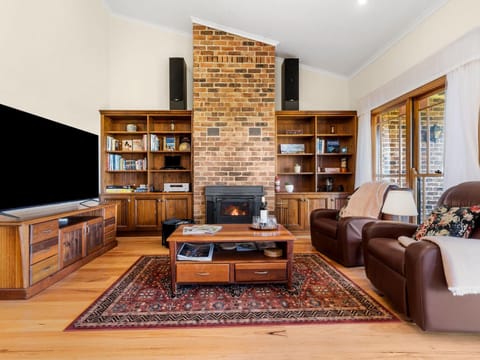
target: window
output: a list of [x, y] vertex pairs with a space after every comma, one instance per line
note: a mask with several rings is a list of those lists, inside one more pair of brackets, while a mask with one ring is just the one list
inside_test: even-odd
[[402, 187], [412, 188], [415, 194], [419, 213], [418, 222], [422, 222], [430, 213], [443, 191], [444, 136], [445, 78], [443, 77], [372, 111], [372, 138], [374, 142], [373, 154], [375, 167], [374, 179], [387, 181]]
[[415, 107], [414, 117], [415, 127], [417, 132], [416, 151], [417, 158], [415, 161], [416, 177], [417, 199], [417, 205], [420, 215], [421, 221], [431, 213], [444, 189], [443, 185], [444, 145], [444, 138], [443, 130], [444, 126], [445, 92], [443, 88], [415, 99], [414, 107]]
[[376, 179], [394, 183], [402, 187], [408, 187], [408, 177], [409, 160], [407, 157], [407, 133], [406, 110], [405, 104], [394, 107], [379, 114], [375, 119], [375, 139], [377, 152], [376, 163]]

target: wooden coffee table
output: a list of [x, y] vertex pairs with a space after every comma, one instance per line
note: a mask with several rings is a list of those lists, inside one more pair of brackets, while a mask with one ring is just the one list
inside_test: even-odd
[[[221, 230], [213, 234], [207, 234], [183, 235], [183, 228], [192, 225], [186, 224], [178, 227], [168, 238], [170, 255], [172, 292], [176, 295], [179, 285], [186, 284], [221, 284], [244, 283], [286, 283], [289, 289], [292, 287], [293, 248], [295, 236], [280, 224], [276, 230], [258, 230], [252, 229], [250, 224], [217, 224], [222, 226]], [[183, 243], [212, 243], [216, 245], [211, 261], [177, 260], [177, 254]], [[281, 256], [275, 257], [269, 257], [265, 255], [263, 250], [244, 251], [238, 251], [234, 249], [226, 250], [221, 248], [228, 248], [230, 243], [244, 243], [246, 242], [254, 242], [260, 246], [266, 242], [274, 242], [277, 248], [282, 250]]]

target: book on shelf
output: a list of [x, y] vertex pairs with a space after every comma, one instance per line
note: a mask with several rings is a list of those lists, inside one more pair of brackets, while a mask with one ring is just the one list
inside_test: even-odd
[[214, 243], [200, 243], [196, 244], [192, 243], [183, 243], [180, 248], [177, 254], [177, 260], [205, 261], [211, 261], [213, 253], [214, 247]]
[[325, 151], [325, 140], [320, 138], [317, 138], [317, 154], [323, 154]]
[[108, 135], [106, 138], [106, 150], [109, 151], [118, 151], [120, 148], [120, 144], [119, 140], [118, 140], [113, 137]]
[[129, 185], [106, 185], [105, 193], [128, 193], [133, 192], [134, 189]]
[[150, 137], [150, 150], [153, 151], [159, 151], [160, 149], [160, 141], [159, 137], [155, 134], [151, 134]]
[[223, 226], [217, 225], [203, 224], [205, 225], [199, 225], [187, 226], [183, 228], [183, 235], [208, 234], [213, 234], [219, 231], [222, 227]]

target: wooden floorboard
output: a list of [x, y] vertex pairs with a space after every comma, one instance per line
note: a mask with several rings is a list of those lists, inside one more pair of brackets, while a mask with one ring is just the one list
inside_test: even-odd
[[[480, 334], [438, 333], [424, 332], [408, 321], [393, 323], [372, 323], [272, 326], [185, 329], [64, 331], [64, 328], [130, 267], [141, 255], [154, 254], [168, 254], [168, 249], [162, 247], [160, 237], [120, 237], [118, 246], [65, 278], [29, 300], [0, 301], [0, 359], [90, 359], [277, 359], [469, 359], [480, 358]], [[346, 275], [382, 303], [390, 308], [389, 304], [373, 292], [364, 274], [363, 267], [347, 268], [335, 265]], [[308, 236], [298, 236], [294, 252], [312, 252]]]

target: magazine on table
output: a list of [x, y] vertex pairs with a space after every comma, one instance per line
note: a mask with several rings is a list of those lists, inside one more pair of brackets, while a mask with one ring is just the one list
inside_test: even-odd
[[177, 260], [181, 260], [204, 261], [211, 261], [213, 253], [214, 247], [214, 243], [201, 243], [197, 244], [187, 243], [183, 243], [180, 249], [177, 254]]
[[187, 226], [183, 228], [183, 233], [184, 235], [193, 234], [213, 234], [219, 231], [222, 227], [223, 226], [217, 225], [212, 225], [206, 224], [204, 225], [199, 225]]

